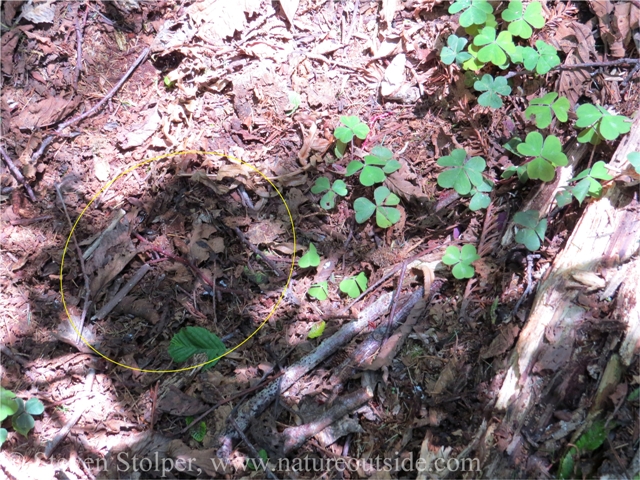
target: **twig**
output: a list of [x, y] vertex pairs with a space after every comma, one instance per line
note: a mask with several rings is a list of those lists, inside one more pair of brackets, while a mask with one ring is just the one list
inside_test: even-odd
[[82, 26], [80, 26], [79, 19], [76, 15], [75, 21], [77, 58], [76, 62], [75, 75], [73, 83], [73, 88], [77, 93], [77, 87], [79, 79], [82, 69], [82, 51], [83, 33], [82, 31], [86, 25], [86, 21], [89, 9], [85, 5], [85, 11]]
[[82, 256], [86, 261], [98, 247], [104, 238], [107, 233], [115, 228], [121, 219], [125, 216], [126, 212], [122, 209], [119, 209], [116, 213], [115, 217], [109, 225], [91, 245], [87, 249]]
[[[284, 374], [277, 380], [272, 382], [239, 408], [235, 419], [239, 427], [243, 431], [247, 429], [252, 421], [281, 393], [292, 387], [298, 380], [339, 349], [343, 347], [356, 335], [366, 328], [370, 322], [384, 314], [390, 304], [391, 294], [385, 293], [378, 298], [375, 302], [361, 312], [356, 320], [345, 324], [342, 328], [333, 335], [325, 340], [309, 354], [284, 370]], [[227, 429], [216, 439], [221, 446], [217, 452], [219, 458], [228, 459], [231, 452], [233, 439], [238, 437], [235, 429]]]
[[257, 255], [261, 257], [264, 261], [279, 277], [283, 277], [284, 275], [283, 273], [267, 256], [248, 240], [242, 232], [238, 227], [232, 228], [241, 240], [246, 245]]
[[5, 150], [1, 145], [0, 147], [0, 153], [4, 161], [7, 165], [10, 171], [16, 180], [23, 185], [31, 201], [35, 203], [36, 199], [35, 195], [30, 185], [26, 181], [24, 177], [20, 171], [15, 165]]
[[[84, 113], [77, 116], [59, 125], [55, 133], [60, 133], [67, 127], [81, 121], [90, 116], [102, 107], [106, 102], [110, 100], [113, 96], [121, 87], [133, 72], [147, 57], [150, 51], [150, 47], [146, 47], [141, 53], [132, 65], [117, 84], [95, 105]], [[54, 137], [53, 135], [48, 135], [43, 141], [39, 149], [32, 155], [32, 162], [36, 162], [43, 154], [48, 145], [52, 142]]]
[[348, 46], [350, 42], [356, 23], [357, 16], [359, 12], [359, 0], [356, 0], [355, 2], [352, 19], [351, 18], [351, 23], [348, 31], [344, 39], [343, 40], [343, 45]]
[[7, 356], [23, 367], [27, 367], [28, 363], [29, 362], [21, 358], [10, 350], [10, 348], [4, 345], [0, 345], [0, 353], [1, 353]]
[[[594, 67], [601, 67], [621, 65], [640, 65], [640, 59], [627, 58], [617, 59], [617, 60], [597, 62], [590, 62], [571, 64], [563, 65], [559, 65], [551, 69], [550, 71], [559, 70], [567, 70]], [[513, 71], [506, 74], [503, 78], [507, 79], [531, 73], [529, 70], [522, 70], [520, 71]]]
[[373, 392], [370, 387], [365, 387], [336, 400], [333, 405], [318, 418], [312, 422], [285, 429], [282, 435], [284, 439], [284, 453], [287, 454], [302, 446], [306, 440], [319, 433], [326, 428], [350, 413], [356, 410], [373, 398]]
[[407, 266], [408, 261], [402, 262], [398, 284], [394, 295], [391, 301], [391, 310], [387, 322], [386, 330], [384, 335], [382, 339], [381, 345], [385, 342], [389, 335], [397, 307], [398, 303], [397, 301], [401, 293]]
[[114, 309], [145, 275], [151, 268], [149, 264], [144, 264], [135, 274], [116, 294], [113, 298], [98, 311], [95, 315], [91, 317], [91, 320], [100, 320], [104, 318]]
[[[232, 416], [230, 416], [229, 420], [232, 425], [236, 430], [241, 438], [247, 446], [251, 452], [255, 459], [260, 458], [260, 454], [246, 436]], [[278, 478], [270, 469], [266, 463], [262, 465], [265, 471], [266, 477], [272, 480], [278, 480]]]
[[86, 381], [84, 393], [80, 399], [82, 403], [78, 408], [76, 412], [62, 428], [58, 434], [53, 439], [47, 443], [44, 454], [46, 459], [49, 459], [57, 447], [79, 420], [89, 405], [87, 400], [92, 389], [95, 377], [95, 370], [90, 368]]
[[21, 226], [28, 225], [45, 221], [55, 217], [52, 215], [46, 215], [42, 216], [29, 218], [11, 219], [9, 223], [14, 226]]
[[74, 231], [73, 230], [73, 223], [68, 213], [68, 211], [61, 192], [61, 188], [67, 180], [63, 180], [60, 184], [56, 184], [55, 188], [70, 228], [72, 231], [72, 236], [84, 280], [85, 292], [83, 302], [83, 308], [79, 324], [77, 327], [77, 337], [76, 342], [78, 342], [82, 336], [82, 331], [89, 307], [90, 303], [90, 281], [87, 273], [83, 256]]

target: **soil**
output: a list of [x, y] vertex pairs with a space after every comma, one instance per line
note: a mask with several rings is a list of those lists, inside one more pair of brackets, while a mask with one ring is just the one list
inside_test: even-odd
[[[512, 92], [499, 110], [481, 106], [459, 67], [443, 65], [439, 53], [450, 33], [465, 34], [446, 2], [299, 1], [266, 2], [158, 1], [71, 2], [62, 0], [24, 11], [31, 2], [2, 3], [2, 145], [35, 193], [36, 202], [2, 163], [0, 289], [3, 309], [1, 385], [23, 399], [36, 397], [46, 406], [26, 438], [14, 431], [8, 418], [2, 424], [10, 433], [0, 452], [0, 471], [9, 478], [130, 478], [161, 478], [161, 470], [114, 466], [114, 451], [139, 449], [150, 459], [153, 448], [142, 448], [140, 438], [157, 442], [168, 459], [179, 441], [185, 456], [217, 456], [218, 440], [238, 406], [260, 393], [270, 379], [305, 357], [386, 293], [396, 295], [389, 310], [399, 309], [418, 288], [427, 286], [426, 300], [398, 346], [381, 366], [355, 369], [337, 385], [331, 380], [366, 335], [388, 320], [374, 317], [361, 336], [323, 361], [259, 415], [243, 440], [234, 443], [225, 478], [262, 477], [266, 472], [245, 462], [258, 452], [273, 461], [388, 459], [395, 467], [346, 469], [325, 463], [322, 471], [273, 469], [280, 478], [420, 478], [416, 459], [455, 459], [496, 414], [493, 408], [512, 352], [539, 285], [590, 200], [551, 210], [544, 242], [535, 256], [517, 242], [502, 243], [510, 217], [539, 192], [539, 182], [500, 177], [506, 168], [523, 162], [503, 146], [513, 137], [525, 138], [532, 127], [524, 112], [531, 99], [555, 90], [575, 104], [592, 101], [631, 118], [639, 111], [640, 85], [634, 64], [551, 71], [548, 75], [518, 75], [511, 78]], [[560, 428], [588, 408], [607, 360], [598, 354], [621, 329], [610, 321], [616, 297], [602, 301], [590, 290], [594, 318], [577, 341], [576, 379], [569, 393], [538, 428], [556, 433], [531, 442], [519, 471], [521, 476], [556, 476], [573, 430]], [[546, 25], [530, 40], [545, 39], [557, 47], [564, 62], [605, 61], [604, 28], [588, 4], [546, 1]], [[356, 221], [352, 201], [374, 191], [344, 174], [350, 161], [359, 159], [377, 145], [388, 147], [402, 166], [383, 184], [399, 198], [400, 220], [388, 229]], [[621, 403], [612, 398], [605, 409], [610, 423], [603, 445], [579, 458], [583, 475], [620, 477], [631, 470], [640, 435], [637, 397]], [[438, 186], [438, 159], [459, 147], [486, 160], [485, 177], [495, 183], [489, 208], [471, 212], [468, 200]], [[286, 453], [279, 436], [289, 428], [313, 421], [369, 384], [374, 395], [336, 419], [332, 441], [326, 429]], [[472, 279], [456, 279], [440, 261], [447, 246], [476, 245], [480, 256]], [[365, 139], [352, 141], [344, 158], [336, 158], [334, 132], [342, 116], [356, 116], [371, 129]], [[350, 190], [328, 211], [311, 187], [321, 177], [345, 180]], [[187, 327], [203, 348], [181, 363], [170, 355]], [[363, 272], [367, 278], [366, 296], [357, 303], [340, 291], [339, 282]], [[610, 158], [618, 143], [611, 140], [591, 149], [581, 166]], [[551, 131], [564, 145], [575, 144], [577, 129], [554, 120]], [[637, 361], [619, 378], [630, 394], [638, 389], [640, 374]], [[297, 261], [313, 244], [322, 259], [318, 267], [299, 268]], [[172, 478], [212, 478], [211, 470], [187, 471], [174, 464]], [[46, 446], [76, 414], [76, 422], [47, 459]], [[479, 452], [477, 470], [447, 473], [452, 477], [481, 478], [485, 460]], [[112, 310], [100, 312], [137, 274], [142, 275]], [[327, 281], [328, 300], [310, 298], [309, 287]], [[615, 44], [625, 58], [639, 58], [634, 42]], [[388, 87], [393, 62], [401, 63], [401, 80]], [[108, 100], [91, 115], [64, 126], [108, 96]], [[206, 411], [202, 426], [186, 431], [187, 423]], [[637, 31], [638, 5], [629, 16]], [[495, 444], [506, 452], [497, 428]], [[142, 53], [143, 61], [127, 75]]]

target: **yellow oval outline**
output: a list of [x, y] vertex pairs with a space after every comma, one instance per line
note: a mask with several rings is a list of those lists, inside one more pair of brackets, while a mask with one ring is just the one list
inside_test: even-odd
[[[222, 152], [215, 152], [192, 150], [187, 150], [165, 154], [144, 160], [130, 167], [105, 184], [91, 199], [82, 211], [74, 223], [65, 244], [61, 260], [60, 273], [60, 289], [62, 304], [69, 320], [76, 333], [88, 347], [101, 357], [123, 368], [146, 373], [172, 373], [188, 371], [215, 362], [241, 347], [260, 331], [265, 324], [273, 315], [284, 297], [293, 275], [297, 248], [295, 227], [291, 212], [283, 195], [271, 180], [252, 164]], [[214, 155], [227, 158], [249, 167], [265, 179], [274, 189], [282, 201], [287, 211], [291, 224], [293, 236], [293, 252], [291, 266], [286, 284], [276, 303], [270, 312], [253, 333], [236, 346], [230, 349], [218, 357], [203, 363], [194, 366], [168, 370], [153, 370], [137, 368], [123, 364], [111, 359], [94, 348], [81, 334], [72, 319], [65, 300], [63, 284], [63, 271], [65, 257], [73, 234], [79, 222], [87, 210], [100, 195], [114, 183], [123, 176], [140, 167], [161, 159], [186, 154]]]

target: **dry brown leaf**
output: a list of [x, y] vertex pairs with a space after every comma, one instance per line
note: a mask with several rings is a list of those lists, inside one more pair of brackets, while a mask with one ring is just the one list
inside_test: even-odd
[[251, 225], [245, 235], [250, 242], [255, 245], [272, 243], [280, 235], [284, 234], [284, 229], [281, 222], [277, 221], [262, 221]]
[[49, 126], [62, 120], [72, 113], [78, 105], [79, 100], [70, 100], [59, 97], [50, 97], [30, 105], [22, 111], [18, 117], [14, 120], [15, 124], [18, 128], [31, 130], [42, 127]]
[[118, 139], [120, 143], [121, 148], [127, 149], [140, 146], [156, 132], [160, 126], [161, 122], [161, 118], [156, 107], [145, 116], [144, 120], [140, 123], [132, 125], [127, 133], [118, 135]]
[[49, 0], [42, 2], [35, 2], [30, 0], [22, 6], [22, 14], [24, 18], [34, 23], [53, 23], [55, 15], [55, 8], [52, 4], [54, 3], [53, 0]]
[[110, 167], [109, 163], [107, 159], [103, 157], [98, 155], [94, 155], [93, 159], [94, 169], [94, 173], [97, 179], [102, 182], [106, 182], [110, 177]]
[[187, 8], [187, 12], [196, 25], [200, 25], [198, 34], [210, 41], [216, 41], [224, 38], [233, 36], [236, 31], [242, 31], [245, 27], [247, 23], [245, 14], [250, 16], [259, 11], [261, 4], [261, 0], [236, 0], [232, 1], [224, 0], [202, 0]]
[[300, 1], [301, 0], [280, 0], [280, 4], [285, 15], [290, 24], [293, 25], [293, 21], [295, 17], [296, 9], [297, 11]]
[[402, 8], [400, 0], [383, 0], [382, 5], [381, 16], [383, 21], [387, 23], [390, 26], [395, 16], [396, 12]]

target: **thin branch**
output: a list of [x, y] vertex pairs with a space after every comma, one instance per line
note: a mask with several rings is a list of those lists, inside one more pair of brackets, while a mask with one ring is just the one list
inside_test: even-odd
[[100, 320], [106, 317], [124, 298], [135, 286], [152, 267], [148, 264], [144, 264], [135, 274], [116, 294], [113, 298], [98, 311], [95, 315], [91, 317], [91, 320]]
[[[254, 446], [248, 439], [233, 417], [234, 416], [230, 416], [229, 419], [230, 422], [236, 430], [241, 438], [247, 446], [256, 460], [259, 458], [261, 458], [259, 453]], [[265, 471], [266, 477], [272, 480], [278, 480], [278, 478], [270, 469], [266, 463], [263, 466]]]
[[[86, 269], [82, 252], [76, 238], [75, 232], [73, 232], [72, 236], [84, 280], [85, 292], [83, 302], [83, 308], [79, 324], [76, 326], [77, 330], [77, 337], [76, 342], [78, 342], [82, 336], [82, 332], [90, 303], [90, 281]], [[54, 186], [71, 230], [73, 230], [73, 223], [68, 213], [68, 211], [61, 192], [61, 189], [65, 182], [64, 181]]]
[[7, 165], [10, 171], [16, 180], [23, 185], [31, 201], [35, 203], [36, 199], [35, 195], [31, 187], [26, 181], [24, 177], [20, 171], [15, 165], [5, 150], [1, 145], [0, 148], [0, 154]]
[[[59, 125], [55, 132], [58, 134], [67, 127], [83, 120], [93, 114], [103, 106], [106, 102], [110, 100], [126, 81], [137, 67], [146, 59], [150, 51], [150, 47], [146, 47], [141, 53], [132, 65], [117, 84], [95, 105], [85, 112]], [[43, 154], [47, 147], [53, 140], [53, 135], [50, 135], [44, 139], [39, 149], [32, 155], [32, 162], [36, 162]]]
[[83, 30], [86, 24], [87, 17], [89, 8], [85, 6], [85, 10], [82, 27], [79, 22], [79, 19], [76, 15], [75, 23], [77, 55], [75, 73], [73, 84], [74, 91], [77, 91], [77, 87], [79, 79], [82, 69], [82, 56]]
[[382, 340], [381, 345], [385, 342], [389, 335], [393, 321], [396, 311], [398, 303], [397, 301], [401, 293], [407, 266], [408, 262], [406, 261], [402, 261], [399, 279], [397, 287], [395, 293], [391, 302], [391, 310], [387, 322], [386, 330]]
[[[640, 59], [627, 58], [617, 59], [617, 60], [597, 62], [589, 62], [573, 64], [561, 65], [554, 67], [549, 71], [560, 70], [568, 70], [593, 67], [601, 67], [623, 65], [640, 65]], [[503, 78], [507, 79], [527, 74], [532, 72], [529, 70], [523, 70], [519, 71], [513, 71], [506, 74]]]

